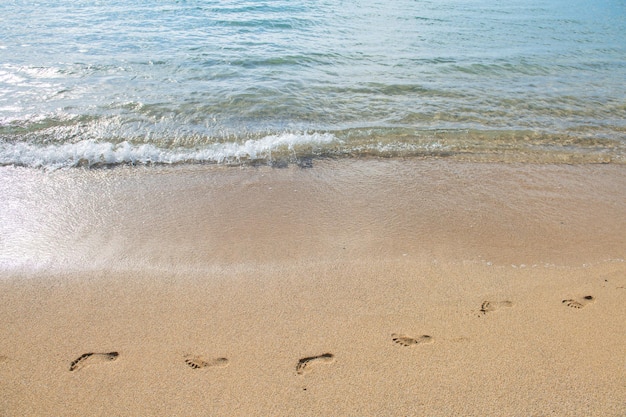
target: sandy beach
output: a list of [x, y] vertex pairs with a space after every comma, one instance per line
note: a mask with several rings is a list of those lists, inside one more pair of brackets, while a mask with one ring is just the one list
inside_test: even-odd
[[471, 163], [444, 160], [349, 159], [314, 161], [310, 168], [229, 167], [209, 165], [50, 171], [5, 167], [0, 169], [0, 416], [621, 416], [626, 415], [626, 170], [623, 165], [566, 165]]

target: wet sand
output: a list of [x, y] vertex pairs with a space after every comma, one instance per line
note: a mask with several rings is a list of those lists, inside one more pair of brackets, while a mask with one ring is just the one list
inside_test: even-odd
[[565, 415], [620, 416], [626, 414], [626, 321], [626, 169], [618, 165], [524, 165], [393, 159], [377, 160], [315, 161], [312, 168], [243, 168], [204, 166], [44, 172], [17, 168], [0, 168], [0, 318], [0, 415], [138, 415], [348, 415]]

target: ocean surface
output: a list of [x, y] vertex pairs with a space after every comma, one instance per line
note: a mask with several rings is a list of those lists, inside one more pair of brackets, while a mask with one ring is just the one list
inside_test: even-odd
[[485, 161], [626, 163], [626, 0], [432, 0], [245, 0], [106, 0], [7, 0], [0, 2], [0, 165], [50, 168], [125, 165], [209, 163], [236, 164], [309, 164], [317, 158], [381, 156], [452, 158]]

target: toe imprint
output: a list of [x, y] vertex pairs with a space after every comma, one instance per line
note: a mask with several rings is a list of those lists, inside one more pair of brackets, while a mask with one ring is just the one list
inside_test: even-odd
[[563, 301], [561, 302], [569, 307], [576, 309], [580, 309], [584, 307], [589, 304], [593, 303], [595, 300], [594, 296], [588, 295], [578, 299], [569, 299], [561, 300]]
[[109, 362], [116, 360], [119, 355], [119, 352], [95, 353], [92, 352], [83, 354], [72, 362], [71, 362], [69, 370], [74, 371], [78, 370], [90, 365], [102, 363]]
[[396, 334], [392, 334], [392, 338], [393, 342], [402, 346], [406, 347], [419, 344], [432, 342], [432, 337], [428, 335], [422, 335], [416, 338], [411, 337], [403, 335]]
[[199, 369], [213, 367], [224, 367], [229, 364], [229, 360], [223, 357], [207, 360], [199, 356], [189, 356], [185, 358], [185, 362], [190, 368], [195, 369]]
[[479, 316], [481, 316], [485, 315], [489, 312], [492, 312], [497, 310], [503, 307], [512, 307], [513, 305], [514, 304], [510, 301], [506, 300], [497, 302], [489, 301], [484, 301], [481, 305], [481, 307], [479, 311]]
[[326, 353], [324, 354], [300, 359], [296, 367], [297, 374], [302, 375], [307, 373], [311, 371], [311, 367], [317, 363], [332, 363], [334, 360], [334, 355], [330, 353]]

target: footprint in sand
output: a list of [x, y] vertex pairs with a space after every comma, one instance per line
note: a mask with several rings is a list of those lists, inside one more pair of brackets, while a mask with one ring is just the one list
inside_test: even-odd
[[321, 355], [310, 357], [300, 359], [296, 367], [296, 371], [298, 375], [303, 375], [307, 373], [311, 372], [313, 366], [319, 363], [332, 363], [334, 360], [334, 355], [330, 353], [326, 353]]
[[478, 316], [481, 317], [485, 315], [489, 312], [492, 312], [504, 307], [513, 307], [513, 302], [506, 300], [504, 301], [500, 301], [496, 302], [490, 301], [484, 301], [481, 305]]
[[580, 309], [584, 307], [589, 304], [593, 303], [595, 300], [594, 296], [588, 295], [578, 299], [569, 299], [561, 300], [563, 301], [561, 302], [569, 307], [576, 309]]
[[433, 340], [431, 336], [427, 335], [422, 335], [416, 338], [411, 337], [404, 335], [397, 334], [393, 333], [392, 338], [393, 342], [399, 345], [407, 347], [419, 344], [427, 343], [431, 343]]
[[229, 360], [223, 357], [211, 359], [205, 359], [200, 356], [188, 356], [185, 358], [185, 362], [191, 369], [201, 369], [213, 367], [225, 367], [229, 365]]
[[2, 364], [6, 362], [8, 362], [9, 358], [6, 356], [0, 355], [0, 364]]
[[81, 369], [87, 366], [109, 362], [116, 360], [119, 355], [119, 352], [110, 352], [106, 353], [86, 353], [71, 362], [69, 370], [72, 371], [76, 371]]

